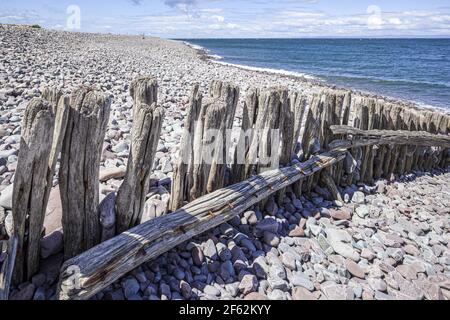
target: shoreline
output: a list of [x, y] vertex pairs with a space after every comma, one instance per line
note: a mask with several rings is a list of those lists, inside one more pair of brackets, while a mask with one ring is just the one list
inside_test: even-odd
[[[404, 104], [421, 109], [426, 109], [438, 111], [450, 114], [450, 104], [449, 108], [432, 105], [416, 101], [404, 99], [372, 91], [353, 88], [332, 83], [327, 80], [321, 79], [314, 75], [310, 75], [298, 72], [281, 69], [276, 69], [260, 67], [256, 67], [245, 65], [235, 64], [223, 61], [221, 56], [216, 54], [210, 54], [211, 51], [207, 48], [191, 43], [187, 40], [174, 40], [180, 42], [195, 50], [200, 58], [204, 61], [225, 66], [243, 70], [256, 72], [267, 75], [276, 75], [302, 81], [315, 86], [349, 91], [366, 96], [381, 98], [391, 102]], [[216, 57], [220, 57], [220, 59], [213, 59]]]

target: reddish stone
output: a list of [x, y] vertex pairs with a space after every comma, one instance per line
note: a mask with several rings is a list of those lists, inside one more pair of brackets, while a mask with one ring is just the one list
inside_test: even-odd
[[331, 217], [336, 220], [349, 220], [351, 219], [351, 215], [350, 210], [346, 209], [347, 208], [343, 208], [338, 210], [334, 209], [329, 209]]
[[304, 237], [305, 235], [304, 229], [300, 228], [302, 227], [297, 226], [296, 228], [289, 232], [289, 237]]
[[357, 278], [364, 279], [365, 277], [365, 273], [361, 267], [356, 263], [353, 261], [349, 259], [346, 259], [345, 263], [346, 267], [350, 274]]
[[296, 288], [295, 288], [292, 295], [292, 299], [295, 300], [299, 301], [306, 300], [318, 300], [319, 293], [318, 295], [317, 293], [319, 292], [312, 293], [306, 289], [302, 287], [298, 287]]
[[400, 265], [396, 267], [396, 269], [405, 279], [409, 280], [413, 280], [417, 279], [417, 273], [415, 269], [408, 265]]
[[268, 300], [268, 298], [260, 293], [252, 292], [245, 296], [244, 300], [256, 301], [261, 300]]

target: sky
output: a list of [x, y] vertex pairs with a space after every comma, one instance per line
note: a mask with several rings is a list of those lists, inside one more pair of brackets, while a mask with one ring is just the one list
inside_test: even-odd
[[46, 28], [75, 31], [126, 34], [142, 34], [170, 38], [292, 38], [315, 37], [450, 37], [450, 0], [264, 0], [70, 0], [49, 1], [43, 0], [0, 0], [0, 23], [27, 24], [38, 24]]

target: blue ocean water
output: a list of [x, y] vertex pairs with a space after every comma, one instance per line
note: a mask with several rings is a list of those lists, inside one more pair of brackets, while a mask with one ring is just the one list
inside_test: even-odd
[[261, 68], [279, 69], [306, 74], [337, 85], [374, 92], [393, 97], [413, 101], [420, 104], [441, 107], [450, 109], [450, 39], [185, 39], [189, 43], [203, 47], [209, 50], [211, 54], [220, 56], [223, 62]]

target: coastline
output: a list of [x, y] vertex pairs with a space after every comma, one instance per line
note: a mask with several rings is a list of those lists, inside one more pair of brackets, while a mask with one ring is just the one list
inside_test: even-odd
[[[274, 74], [300, 81], [307, 82], [308, 84], [326, 88], [330, 88], [340, 90], [347, 90], [361, 95], [385, 99], [394, 103], [399, 103], [422, 109], [436, 110], [450, 115], [450, 104], [447, 108], [419, 102], [413, 100], [409, 100], [367, 90], [363, 90], [335, 84], [327, 80], [321, 79], [314, 75], [306, 74], [298, 72], [281, 69], [277, 69], [258, 67], [229, 63], [230, 62], [220, 61], [224, 58], [214, 53], [213, 55], [209, 49], [199, 45], [193, 44], [186, 40], [175, 40], [181, 42], [197, 52], [200, 59], [208, 62], [249, 71], [256, 72], [267, 75], [272, 75]], [[217, 59], [218, 56], [221, 59]]]

